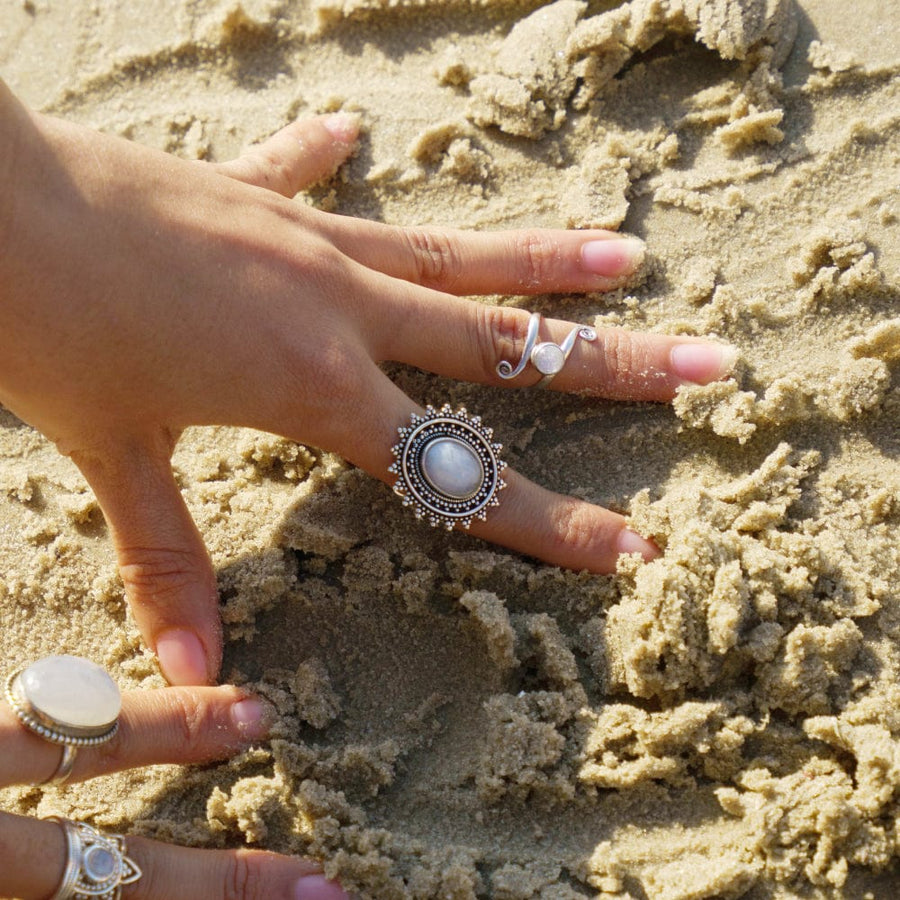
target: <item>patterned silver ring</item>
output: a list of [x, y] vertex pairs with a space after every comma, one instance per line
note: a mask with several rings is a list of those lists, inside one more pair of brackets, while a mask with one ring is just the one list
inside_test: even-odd
[[[62, 746], [62, 754], [57, 768], [43, 783], [62, 784], [69, 777], [79, 748], [95, 746], [111, 740], [118, 731], [118, 714], [122, 704], [118, 688], [105, 670], [88, 660], [66, 656], [52, 656], [12, 673], [5, 684], [5, 698], [21, 723], [32, 732], [45, 740]], [[95, 708], [69, 715], [66, 709], [77, 696], [78, 702], [92, 704]], [[98, 720], [96, 712], [98, 705], [101, 714]]]
[[589, 326], [575, 326], [560, 345], [550, 342], [538, 342], [542, 317], [540, 313], [536, 312], [530, 315], [523, 354], [515, 367], [508, 361], [504, 360], [497, 364], [496, 371], [500, 377], [507, 380], [514, 378], [522, 372], [530, 362], [543, 377], [537, 382], [536, 387], [546, 387], [563, 368], [579, 338], [592, 343], [597, 339], [597, 331]]
[[47, 819], [59, 823], [65, 832], [67, 851], [66, 865], [61, 883], [51, 900], [90, 900], [95, 897], [104, 900], [119, 900], [122, 886], [130, 884], [141, 878], [143, 873], [136, 863], [126, 855], [126, 847], [124, 837], [115, 834], [105, 835], [89, 825], [54, 816]]
[[388, 469], [397, 476], [394, 489], [406, 506], [412, 506], [417, 518], [427, 517], [432, 526], [442, 525], [449, 530], [458, 524], [467, 530], [475, 518], [485, 520], [489, 508], [499, 504], [498, 492], [507, 486], [500, 476], [506, 465], [498, 455], [503, 446], [493, 441], [493, 431], [481, 423], [480, 417], [470, 416], [463, 407], [455, 411], [445, 404], [439, 411], [429, 405], [424, 416], [413, 414], [410, 425], [398, 429], [401, 440], [391, 448], [396, 461]]

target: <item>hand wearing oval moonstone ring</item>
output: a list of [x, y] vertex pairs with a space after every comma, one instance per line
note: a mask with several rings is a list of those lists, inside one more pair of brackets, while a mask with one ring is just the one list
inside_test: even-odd
[[597, 333], [594, 328], [587, 326], [575, 326], [560, 345], [550, 342], [537, 343], [542, 317], [540, 313], [535, 312], [530, 315], [524, 349], [518, 364], [514, 367], [506, 359], [497, 364], [497, 374], [506, 380], [514, 378], [524, 370], [530, 361], [543, 377], [535, 386], [546, 387], [565, 365], [579, 337], [591, 343], [597, 339]]
[[5, 697], [21, 723], [45, 740], [62, 745], [63, 751], [57, 770], [43, 783], [62, 784], [71, 772], [78, 748], [98, 745], [111, 740], [118, 730], [118, 718], [121, 707], [121, 697], [118, 687], [106, 671], [92, 662], [79, 657], [62, 655], [47, 657], [11, 675], [6, 684]]

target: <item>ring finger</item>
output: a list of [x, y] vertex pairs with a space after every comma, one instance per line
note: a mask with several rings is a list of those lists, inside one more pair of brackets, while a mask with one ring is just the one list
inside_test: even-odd
[[[336, 882], [326, 880], [316, 863], [259, 850], [202, 850], [174, 846], [139, 837], [127, 837], [124, 854], [142, 873], [122, 890], [129, 900], [218, 900], [347, 900], [347, 896]], [[51, 896], [61, 884], [67, 861], [67, 846], [63, 829], [57, 822], [0, 812], [0, 888], [5, 896], [36, 898]]]
[[[638, 552], [648, 560], [659, 554], [658, 548], [628, 528], [624, 517], [598, 506], [544, 489], [513, 470], [507, 469], [502, 474], [507, 486], [501, 493], [499, 506], [491, 509], [484, 521], [474, 519], [469, 530], [472, 534], [551, 564], [573, 569], [604, 573], [614, 571], [617, 557], [623, 553]], [[398, 427], [409, 425], [411, 414], [422, 415], [425, 411], [418, 406], [374, 365], [355, 414], [348, 418], [342, 434], [334, 436], [333, 449], [371, 474], [392, 485], [397, 480], [389, 470], [394, 461], [391, 448], [398, 443]], [[300, 436], [286, 435], [301, 440]]]

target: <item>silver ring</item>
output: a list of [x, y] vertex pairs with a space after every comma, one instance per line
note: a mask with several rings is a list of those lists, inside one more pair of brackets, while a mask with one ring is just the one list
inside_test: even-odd
[[69, 777], [79, 748], [99, 745], [108, 741], [117, 733], [121, 699], [118, 687], [106, 671], [92, 662], [83, 658], [63, 655], [47, 657], [10, 675], [5, 686], [5, 698], [22, 724], [43, 739], [62, 746], [62, 755], [56, 770], [43, 783], [62, 784]]
[[479, 416], [470, 416], [463, 407], [454, 412], [448, 404], [438, 410], [429, 405], [424, 416], [412, 414], [411, 425], [397, 429], [402, 440], [391, 448], [396, 461], [387, 469], [397, 476], [393, 489], [403, 500], [403, 506], [412, 506], [417, 519], [427, 516], [432, 526], [442, 525], [449, 530], [458, 524], [467, 530], [475, 518], [484, 520], [490, 507], [499, 505], [498, 492], [507, 486], [500, 476], [506, 465], [498, 455], [503, 446], [493, 441], [493, 431], [482, 424]]
[[89, 900], [96, 897], [105, 900], [119, 900], [122, 886], [130, 884], [141, 878], [142, 872], [135, 862], [126, 855], [126, 847], [124, 837], [115, 834], [105, 835], [89, 825], [52, 815], [46, 820], [56, 822], [62, 826], [65, 834], [67, 849], [66, 865], [61, 884], [50, 900]]
[[589, 326], [575, 326], [560, 345], [550, 342], [538, 342], [542, 315], [536, 312], [531, 314], [529, 319], [525, 345], [522, 356], [515, 368], [510, 362], [503, 360], [496, 367], [497, 374], [504, 379], [512, 379], [521, 373], [530, 362], [543, 377], [535, 386], [545, 388], [563, 368], [579, 338], [592, 343], [597, 337], [597, 331]]

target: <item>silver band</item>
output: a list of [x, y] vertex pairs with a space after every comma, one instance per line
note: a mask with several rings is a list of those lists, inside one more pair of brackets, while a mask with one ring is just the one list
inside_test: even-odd
[[56, 822], [63, 828], [67, 846], [66, 863], [61, 884], [50, 900], [92, 900], [97, 897], [103, 900], [120, 900], [122, 886], [135, 882], [142, 876], [142, 872], [135, 862], [126, 855], [125, 839], [119, 835], [105, 835], [89, 825], [54, 816], [47, 819]]
[[529, 318], [525, 344], [521, 358], [515, 368], [510, 362], [503, 360], [496, 367], [497, 374], [502, 378], [508, 380], [516, 377], [525, 369], [529, 362], [533, 365], [543, 377], [535, 386], [545, 388], [563, 368], [579, 338], [592, 343], [597, 337], [597, 331], [589, 326], [575, 326], [559, 346], [552, 342], [538, 342], [542, 316], [536, 311]]
[[81, 728], [56, 721], [30, 703], [21, 684], [20, 677], [25, 670], [21, 669], [12, 673], [7, 680], [4, 692], [5, 698], [21, 723], [32, 732], [45, 740], [62, 746], [62, 754], [57, 769], [40, 784], [63, 784], [71, 773], [77, 753], [79, 748], [99, 745], [112, 739], [118, 731], [118, 719], [97, 728]]

